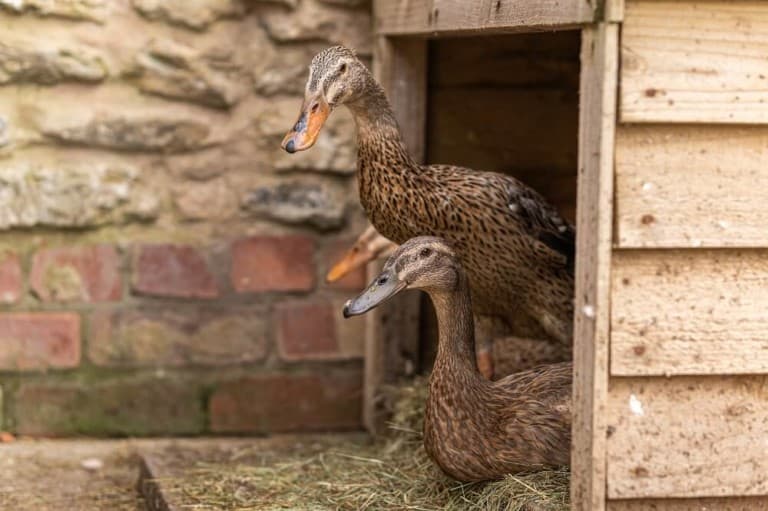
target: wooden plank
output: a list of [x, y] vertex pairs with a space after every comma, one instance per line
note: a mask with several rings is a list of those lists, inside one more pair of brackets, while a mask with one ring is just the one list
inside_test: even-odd
[[380, 35], [412, 35], [433, 36], [451, 34], [493, 33], [535, 31], [573, 28], [593, 22], [595, 15], [594, 6], [587, 0], [375, 0], [374, 5], [375, 32]]
[[609, 312], [612, 219], [614, 132], [616, 120], [616, 96], [618, 65], [618, 26], [614, 24], [600, 24], [583, 30], [582, 46], [581, 101], [579, 128], [579, 163], [577, 217], [576, 298], [574, 336], [574, 380], [571, 481], [572, 509], [579, 511], [603, 511], [605, 498], [605, 408], [608, 374]]
[[608, 501], [607, 507], [608, 511], [723, 511], [755, 511], [768, 509], [768, 497], [731, 497], [729, 498], [704, 498], [682, 499], [650, 499], [628, 500], [616, 500]]
[[698, 250], [692, 251], [618, 251], [613, 255], [611, 332], [611, 375], [740, 374], [767, 373], [768, 367], [768, 250]]
[[768, 176], [768, 127], [759, 126], [685, 125], [634, 125], [621, 127], [617, 134], [616, 163], [616, 211], [618, 247], [768, 247], [768, 212], [765, 207]]
[[608, 475], [607, 493], [610, 499], [644, 498], [751, 496], [768, 495], [768, 464], [766, 436], [768, 429], [768, 376], [754, 377], [612, 378], [609, 392], [607, 441]]
[[768, 6], [762, 1], [627, 0], [622, 31], [621, 121], [626, 122], [754, 123], [768, 123]]
[[625, 10], [625, 0], [604, 0], [604, 20], [608, 22], [621, 22], [624, 20]]
[[[371, 434], [384, 431], [388, 405], [383, 401], [382, 386], [405, 375], [411, 375], [418, 366], [419, 349], [419, 297], [417, 293], [407, 293], [375, 309], [366, 316], [365, 360], [363, 422]], [[427, 47], [426, 40], [377, 37], [374, 49], [374, 73], [386, 91], [401, 128], [404, 140], [410, 152], [418, 160], [422, 162], [425, 152]], [[371, 280], [379, 270], [381, 262], [372, 262], [367, 269]]]

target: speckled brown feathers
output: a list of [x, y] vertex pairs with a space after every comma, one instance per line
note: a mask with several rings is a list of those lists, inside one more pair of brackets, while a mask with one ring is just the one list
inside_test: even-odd
[[[438, 354], [430, 377], [424, 424], [424, 441], [427, 452], [447, 474], [461, 481], [476, 481], [496, 479], [510, 473], [569, 464], [572, 363], [561, 363], [538, 367], [491, 382], [482, 377], [475, 364], [474, 349], [474, 329], [468, 280], [455, 250], [442, 239], [430, 237], [419, 237], [407, 241], [387, 261], [379, 278], [395, 289], [422, 289], [429, 294], [437, 314], [439, 334]], [[370, 287], [348, 305], [354, 309], [356, 302], [367, 302], [380, 292], [376, 279]]]
[[[352, 112], [358, 128], [358, 172], [360, 200], [370, 221], [382, 235], [397, 243], [422, 235], [442, 236], [453, 244], [470, 278], [476, 313], [512, 319], [522, 310], [537, 321], [549, 335], [567, 345], [572, 339], [574, 229], [536, 192], [510, 176], [447, 165], [419, 165], [411, 158], [402, 141], [397, 123], [383, 91], [367, 69], [343, 47], [324, 50], [313, 62], [309, 77], [330, 91], [334, 105], [346, 104]], [[341, 63], [346, 64], [344, 73], [339, 73]]]

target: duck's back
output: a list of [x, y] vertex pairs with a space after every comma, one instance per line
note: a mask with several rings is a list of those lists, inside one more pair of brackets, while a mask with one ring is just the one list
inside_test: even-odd
[[430, 165], [407, 170], [369, 173], [373, 180], [361, 180], [360, 196], [369, 219], [381, 234], [400, 244], [413, 237], [425, 235], [440, 236], [452, 242], [470, 278], [473, 302], [477, 312], [511, 318], [517, 313], [518, 307], [536, 319], [551, 336], [564, 342], [570, 342], [572, 313], [574, 230], [538, 193], [510, 176], [446, 165]]

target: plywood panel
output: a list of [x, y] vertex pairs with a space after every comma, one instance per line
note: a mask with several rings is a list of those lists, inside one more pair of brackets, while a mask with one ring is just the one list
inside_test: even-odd
[[583, 31], [581, 60], [582, 66], [580, 91], [578, 200], [577, 219], [577, 253], [575, 273], [574, 362], [571, 486], [572, 509], [579, 511], [603, 511], [605, 504], [605, 443], [606, 417], [604, 411], [607, 398], [611, 247], [611, 224], [612, 220], [614, 136], [618, 56], [618, 26], [614, 24], [599, 24]]
[[381, 35], [436, 35], [461, 33], [525, 31], [574, 27], [592, 22], [594, 18], [594, 8], [588, 0], [405, 0], [377, 0], [374, 4], [375, 31]]
[[576, 196], [578, 101], [576, 92], [516, 90], [511, 89], [474, 87], [441, 89], [432, 91], [429, 98], [430, 112], [430, 128], [428, 135], [429, 161], [433, 163], [448, 163], [467, 166], [475, 169], [509, 173], [536, 189], [555, 205], [567, 218], [574, 220]]
[[607, 492], [610, 499], [652, 497], [712, 497], [764, 495], [768, 493], [768, 435], [768, 376], [755, 377], [696, 377], [616, 379], [611, 380], [607, 410]]
[[727, 498], [660, 499], [620, 500], [609, 501], [607, 507], [608, 511], [755, 511], [768, 509], [768, 497], [730, 497]]
[[768, 250], [734, 250], [644, 251], [619, 251], [613, 256], [611, 330], [611, 374], [618, 375], [733, 374], [768, 373]]
[[757, 126], [687, 125], [624, 125], [617, 132], [616, 165], [616, 199], [617, 240], [620, 247], [768, 247], [768, 191], [768, 127]]
[[761, 123], [768, 123], [768, 6], [762, 1], [736, 1], [626, 0], [621, 46], [621, 121], [629, 122]]
[[503, 172], [515, 176], [539, 191], [570, 220], [575, 220], [578, 122], [579, 32], [572, 31], [553, 34], [506, 35], [477, 38], [447, 38], [430, 42], [428, 111], [427, 160], [432, 163], [451, 163], [475, 169]]

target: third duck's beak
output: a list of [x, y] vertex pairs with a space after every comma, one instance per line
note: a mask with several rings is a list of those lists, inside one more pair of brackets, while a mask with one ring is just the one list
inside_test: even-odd
[[326, 275], [326, 282], [333, 283], [376, 258], [376, 254], [364, 246], [356, 245], [344, 254], [343, 258], [336, 262]]
[[313, 146], [331, 110], [322, 94], [318, 94], [309, 100], [305, 99], [299, 118], [292, 130], [287, 133], [283, 140], [281, 145], [288, 153], [292, 153], [308, 149]]
[[403, 282], [399, 281], [396, 275], [389, 269], [385, 269], [361, 294], [346, 303], [343, 310], [343, 314], [345, 318], [365, 313], [383, 303], [403, 290], [407, 288], [407, 282]]

